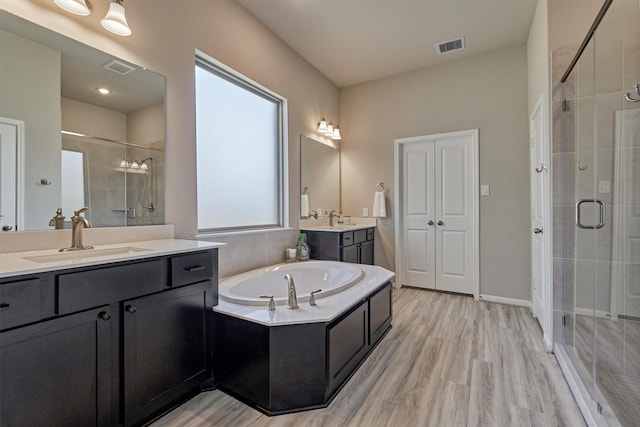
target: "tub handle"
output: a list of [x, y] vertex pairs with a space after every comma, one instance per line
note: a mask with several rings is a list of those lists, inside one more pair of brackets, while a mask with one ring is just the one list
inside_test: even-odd
[[269, 299], [268, 308], [269, 311], [275, 311], [276, 309], [275, 301], [274, 300], [274, 296], [272, 295], [266, 296], [268, 295], [260, 295], [260, 298], [265, 299]]
[[309, 305], [311, 306], [315, 306], [317, 305], [315, 299], [315, 294], [320, 292], [323, 290], [321, 289], [317, 289], [319, 290], [312, 291], [310, 294]]

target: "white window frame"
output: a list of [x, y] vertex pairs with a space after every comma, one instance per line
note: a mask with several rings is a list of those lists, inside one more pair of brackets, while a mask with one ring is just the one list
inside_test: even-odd
[[194, 78], [196, 69], [199, 66], [207, 68], [214, 74], [231, 82], [249, 91], [257, 93], [261, 96], [275, 100], [278, 106], [277, 141], [277, 172], [278, 210], [277, 214], [278, 224], [261, 224], [246, 226], [235, 226], [200, 229], [197, 221], [198, 235], [204, 235], [239, 232], [267, 230], [284, 229], [288, 227], [289, 219], [288, 180], [288, 104], [287, 99], [254, 81], [228, 66], [206, 54], [196, 49], [196, 58], [194, 70]]

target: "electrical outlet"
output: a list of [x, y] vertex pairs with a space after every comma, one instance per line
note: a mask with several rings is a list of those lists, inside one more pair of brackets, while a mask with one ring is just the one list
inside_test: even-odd
[[490, 189], [489, 185], [481, 185], [481, 194], [482, 196], [486, 196], [490, 194]]
[[366, 207], [362, 209], [362, 213], [363, 217], [368, 217], [369, 215], [368, 207], [367, 209]]
[[601, 193], [610, 193], [610, 181], [599, 181], [598, 184], [598, 192]]

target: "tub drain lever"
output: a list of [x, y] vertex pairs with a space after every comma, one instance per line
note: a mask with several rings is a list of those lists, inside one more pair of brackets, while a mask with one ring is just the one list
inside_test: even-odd
[[313, 291], [310, 293], [309, 304], [311, 306], [315, 306], [317, 305], [315, 299], [315, 294], [320, 292], [323, 290], [319, 289], [315, 291]]
[[269, 311], [275, 311], [276, 309], [275, 301], [274, 300], [274, 296], [272, 295], [266, 296], [268, 295], [260, 295], [260, 298], [265, 299], [269, 299], [268, 308]]

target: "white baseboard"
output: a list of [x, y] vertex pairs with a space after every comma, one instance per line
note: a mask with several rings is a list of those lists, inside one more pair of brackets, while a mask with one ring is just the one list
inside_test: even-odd
[[522, 306], [531, 309], [532, 307], [531, 301], [527, 300], [516, 299], [496, 296], [480, 294], [479, 299], [485, 301], [505, 304], [518, 306]]
[[596, 318], [609, 318], [611, 317], [609, 312], [601, 310], [595, 310], [595, 314], [593, 309], [576, 307], [574, 311], [574, 313], [578, 315], [589, 316], [594, 316], [594, 313]]

